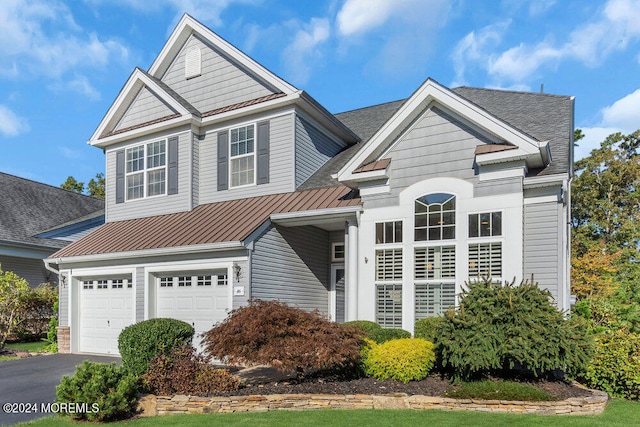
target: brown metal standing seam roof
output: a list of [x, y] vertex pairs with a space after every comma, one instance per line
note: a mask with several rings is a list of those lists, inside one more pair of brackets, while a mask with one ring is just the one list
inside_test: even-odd
[[53, 254], [50, 258], [60, 258], [113, 253], [238, 241], [244, 240], [273, 214], [345, 207], [360, 205], [360, 197], [354, 197], [350, 188], [341, 185], [336, 186], [213, 203], [197, 206], [193, 211], [107, 223], [85, 237]]

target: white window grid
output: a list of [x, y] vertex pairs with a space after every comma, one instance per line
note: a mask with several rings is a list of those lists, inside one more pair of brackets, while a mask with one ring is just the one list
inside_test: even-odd
[[196, 287], [211, 287], [214, 283], [218, 286], [226, 286], [228, 282], [227, 274], [220, 274], [216, 275], [212, 274], [197, 274], [199, 275], [163, 276], [159, 277], [159, 286], [162, 288], [170, 288], [174, 287], [183, 288], [190, 288], [195, 284]]
[[478, 280], [484, 278], [489, 278], [495, 281], [501, 281], [502, 277], [502, 263], [503, 258], [502, 251], [502, 241], [491, 241], [487, 242], [469, 243], [468, 249], [469, 269], [469, 276], [470, 280]]
[[113, 289], [122, 289], [126, 286], [128, 288], [132, 288], [132, 283], [129, 279], [125, 278], [116, 278], [112, 279], [106, 279], [84, 280], [82, 281], [82, 285], [83, 289]]
[[403, 223], [400, 219], [395, 221], [378, 222], [374, 225], [376, 226], [376, 244], [391, 244], [402, 243], [403, 239], [402, 233]]
[[332, 243], [331, 254], [331, 258], [332, 262], [341, 262], [345, 260], [345, 244], [340, 242], [334, 242], [336, 243]]
[[126, 187], [126, 200], [133, 200], [148, 197], [160, 196], [166, 194], [167, 144], [167, 139], [162, 139], [134, 147], [128, 148], [125, 155], [126, 159], [125, 177]]
[[229, 141], [230, 147], [229, 151], [230, 155], [230, 165], [229, 169], [230, 179], [230, 187], [239, 187], [249, 185], [253, 185], [255, 181], [256, 160], [255, 151], [256, 140], [255, 123], [230, 129]]
[[[456, 196], [451, 194], [441, 193], [433, 193], [421, 197], [415, 200], [414, 225], [414, 241], [430, 241], [455, 240], [456, 236]], [[433, 199], [436, 201], [431, 201], [427, 199]]]
[[441, 315], [449, 308], [455, 305], [456, 253], [456, 245], [450, 244], [448, 245], [422, 245], [414, 247], [414, 279], [415, 301], [415, 319], [417, 320], [428, 317]]
[[403, 247], [390, 247], [386, 246], [376, 248], [375, 253], [375, 273], [376, 295], [376, 322], [386, 328], [402, 328], [402, 311]]
[[470, 213], [468, 216], [468, 236], [470, 239], [502, 236], [502, 219], [503, 215], [502, 211], [495, 211], [489, 212]]

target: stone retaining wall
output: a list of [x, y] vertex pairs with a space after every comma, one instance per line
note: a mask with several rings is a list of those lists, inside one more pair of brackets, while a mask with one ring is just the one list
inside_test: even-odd
[[532, 402], [444, 398], [398, 393], [386, 395], [362, 395], [296, 394], [260, 395], [220, 397], [204, 397], [179, 395], [173, 396], [161, 396], [147, 395], [140, 400], [139, 409], [143, 416], [150, 416], [170, 414], [193, 413], [261, 412], [277, 410], [347, 409], [429, 409], [553, 415], [593, 415], [602, 413], [608, 400], [608, 394], [594, 390], [591, 397], [572, 398], [553, 402]]

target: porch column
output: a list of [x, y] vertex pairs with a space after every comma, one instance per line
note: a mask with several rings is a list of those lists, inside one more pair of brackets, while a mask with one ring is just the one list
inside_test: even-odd
[[353, 221], [348, 221], [346, 229], [345, 248], [346, 265], [345, 278], [345, 296], [346, 304], [345, 321], [358, 320], [358, 278], [357, 274], [358, 268], [358, 228], [357, 223], [354, 219]]

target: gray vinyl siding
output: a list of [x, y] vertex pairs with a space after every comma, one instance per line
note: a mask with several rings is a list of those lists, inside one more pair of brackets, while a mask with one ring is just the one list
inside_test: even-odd
[[4, 255], [0, 255], [0, 268], [4, 271], [10, 271], [27, 281], [30, 287], [36, 287], [41, 284], [50, 281], [53, 285], [57, 284], [57, 278], [54, 274], [49, 272], [45, 267], [42, 259], [34, 258], [15, 257]]
[[192, 195], [191, 206], [192, 208], [198, 206], [199, 202], [200, 178], [199, 172], [200, 170], [200, 144], [199, 139], [200, 139], [197, 135], [193, 135], [192, 142], [192, 153], [191, 166], [192, 170], [191, 187]]
[[190, 173], [192, 132], [183, 132], [179, 134], [178, 151], [178, 194], [136, 199], [116, 204], [116, 151], [167, 137], [163, 135], [139, 139], [129, 144], [112, 149], [106, 152], [106, 222], [110, 222], [180, 212], [189, 210], [191, 206], [191, 180]]
[[144, 275], [145, 269], [142, 267], [137, 267], [136, 269], [134, 281], [135, 291], [135, 313], [136, 322], [144, 321], [145, 293], [144, 289], [145, 287], [145, 279]]
[[69, 287], [58, 287], [58, 298], [59, 296], [58, 305], [58, 326], [70, 326], [69, 319]]
[[[227, 190], [217, 191], [217, 150], [218, 132], [230, 129], [228, 128], [217, 128], [207, 132], [199, 147], [199, 173], [200, 181], [199, 202], [202, 204], [272, 194], [282, 193], [294, 191], [293, 169], [294, 165], [293, 134], [293, 112], [270, 118], [270, 162], [269, 184], [253, 185], [236, 188], [231, 187]], [[255, 123], [264, 120], [264, 118], [256, 118]]]
[[248, 305], [248, 302], [251, 297], [250, 282], [251, 273], [250, 268], [250, 263], [247, 259], [246, 261], [236, 261], [236, 264], [240, 266], [241, 272], [239, 279], [236, 279], [232, 270], [228, 278], [230, 286], [237, 287], [244, 287], [244, 295], [234, 295], [232, 302], [232, 309], [240, 308], [240, 307]]
[[524, 278], [530, 280], [532, 275], [541, 288], [549, 290], [557, 302], [558, 290], [560, 283], [561, 255], [558, 250], [560, 237], [564, 231], [561, 227], [561, 204], [553, 202], [534, 204], [525, 204], [524, 209]]
[[475, 148], [479, 145], [486, 143], [485, 139], [473, 133], [469, 128], [438, 109], [428, 109], [399, 140], [385, 157], [392, 159], [390, 166], [389, 194], [368, 196], [363, 197], [365, 207], [376, 207], [396, 205], [398, 194], [407, 187], [417, 182], [436, 177], [450, 177], [464, 179], [472, 182], [476, 182], [476, 173], [474, 168]]
[[477, 183], [474, 188], [474, 197], [482, 197], [502, 194], [523, 193], [522, 177], [510, 177], [512, 178], [499, 179], [481, 182]]
[[340, 144], [333, 140], [302, 118], [296, 115], [295, 127], [296, 131], [295, 160], [295, 175], [296, 188], [306, 181], [313, 174], [328, 160], [337, 154], [344, 146], [344, 144]]
[[[253, 78], [236, 64], [221, 55], [196, 36], [191, 36], [187, 41], [162, 78], [162, 81], [170, 87], [198, 110], [203, 113], [223, 107], [269, 95], [273, 92]], [[200, 76], [186, 79], [184, 68], [186, 51], [193, 46], [201, 47], [202, 71]]]
[[298, 227], [281, 227], [275, 226], [270, 228], [256, 240], [252, 260], [252, 287], [251, 292], [252, 298], [267, 300], [278, 300], [305, 310], [312, 310], [317, 309], [324, 314], [328, 314], [329, 267], [330, 263], [329, 252], [329, 232], [310, 226]]
[[140, 91], [113, 130], [115, 131], [144, 123], [177, 113], [161, 100], [152, 92], [148, 88], [144, 87]]

